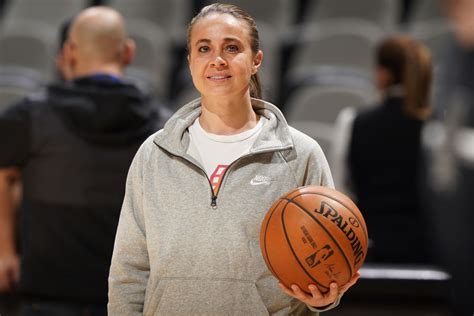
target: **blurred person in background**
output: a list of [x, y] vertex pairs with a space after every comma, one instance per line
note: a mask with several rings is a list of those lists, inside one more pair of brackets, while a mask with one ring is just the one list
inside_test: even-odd
[[437, 110], [432, 120], [430, 120], [423, 132], [423, 143], [425, 150], [425, 159], [426, 171], [423, 175], [422, 182], [424, 188], [426, 212], [430, 214], [429, 224], [433, 226], [434, 248], [437, 261], [452, 275], [452, 300], [453, 314], [457, 316], [472, 316], [474, 312], [474, 302], [473, 298], [474, 288], [474, 240], [472, 236], [472, 225], [474, 221], [474, 79], [474, 0], [445, 0], [446, 12], [453, 28], [453, 39], [447, 50], [442, 67], [443, 75], [440, 79], [439, 88], [435, 102]]
[[397, 35], [385, 39], [377, 46], [375, 60], [375, 75], [377, 88], [382, 93], [382, 103], [356, 112], [351, 108], [341, 112], [336, 124], [339, 134], [335, 148], [333, 171], [337, 189], [353, 195], [363, 213], [370, 231], [371, 242], [367, 261], [383, 263], [431, 263], [431, 255], [427, 248], [428, 238], [421, 210], [419, 190], [417, 186], [421, 148], [421, 131], [424, 123], [431, 113], [429, 98], [432, 78], [431, 56], [427, 48], [415, 40], [407, 36]]
[[[15, 254], [11, 257], [0, 255], [0, 259], [2, 256], [4, 260], [0, 260], [0, 275], [6, 275], [10, 270], [10, 278], [0, 278], [0, 289], [9, 288], [11, 289], [5, 293], [0, 293], [0, 315], [4, 314], [9, 316], [18, 315], [20, 306], [19, 302], [20, 298], [18, 294], [13, 289], [18, 281], [19, 273], [18, 255], [13, 251], [6, 249], [6, 253]], [[55, 76], [58, 81], [64, 81], [74, 79], [64, 57], [63, 50], [63, 46], [68, 38], [69, 29], [73, 19], [71, 18], [61, 24], [58, 34], [58, 45], [57, 54], [55, 60]], [[8, 203], [12, 203], [15, 205], [4, 207], [7, 209], [17, 209], [21, 200], [21, 189], [20, 173], [16, 172], [19, 170], [11, 170], [14, 172], [6, 175], [10, 180], [0, 182], [0, 195], [3, 196], [15, 197], [15, 200], [5, 199]], [[17, 249], [19, 244], [18, 223], [17, 219], [13, 220], [16, 222], [16, 235], [15, 246]], [[0, 218], [0, 222], [9, 223], [13, 219], [7, 218]], [[0, 213], [0, 215], [6, 216], [10, 216], [15, 213]], [[10, 236], [8, 229], [4, 236]], [[1, 284], [3, 282], [8, 282], [11, 284]], [[0, 201], [1, 206], [2, 200]]]
[[[81, 12], [73, 21], [61, 54], [61, 69], [66, 81], [49, 85], [45, 90], [30, 96], [5, 110], [0, 117], [0, 292], [9, 292], [17, 289], [24, 299], [22, 315], [106, 315], [107, 281], [115, 233], [124, 192], [126, 175], [130, 164], [140, 144], [151, 134], [162, 127], [169, 114], [123, 78], [123, 68], [132, 61], [134, 54], [134, 42], [127, 38], [123, 19], [119, 13], [107, 7], [92, 7]], [[20, 257], [15, 246], [15, 220], [20, 220]], [[17, 205], [20, 184], [23, 184], [23, 196], [18, 212]]]

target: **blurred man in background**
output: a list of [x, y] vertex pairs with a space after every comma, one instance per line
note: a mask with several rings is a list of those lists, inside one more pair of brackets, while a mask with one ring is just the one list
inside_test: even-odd
[[[4, 293], [17, 289], [25, 299], [21, 314], [64, 315], [106, 315], [107, 291], [107, 280], [115, 233], [124, 192], [125, 180], [128, 168], [139, 145], [151, 134], [162, 127], [169, 114], [123, 78], [123, 68], [132, 61], [134, 54], [134, 42], [127, 38], [122, 16], [108, 7], [92, 7], [81, 12], [73, 21], [58, 64], [66, 81], [50, 85], [43, 91], [29, 97], [0, 114], [0, 247], [0, 292]], [[15, 246], [15, 221], [20, 220], [20, 257]], [[21, 183], [23, 187], [23, 195], [18, 212], [16, 211], [20, 193]]]

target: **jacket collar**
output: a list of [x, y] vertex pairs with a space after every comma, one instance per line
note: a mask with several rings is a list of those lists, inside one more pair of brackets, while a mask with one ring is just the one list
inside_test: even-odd
[[[252, 105], [255, 112], [261, 115], [261, 119], [267, 120], [264, 125], [260, 134], [255, 143], [250, 150], [250, 154], [271, 151], [277, 151], [290, 149], [293, 147], [293, 143], [287, 122], [280, 110], [274, 105], [268, 102], [261, 100], [252, 98]], [[157, 134], [154, 139], [155, 144], [176, 155], [183, 156], [186, 152], [189, 145], [189, 138], [188, 127], [192, 125], [195, 120], [201, 113], [201, 99], [199, 98], [185, 105], [176, 112], [168, 121], [165, 125], [161, 133]]]

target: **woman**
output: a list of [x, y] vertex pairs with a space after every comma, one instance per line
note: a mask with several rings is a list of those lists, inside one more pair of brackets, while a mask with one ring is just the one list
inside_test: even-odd
[[257, 72], [263, 58], [254, 21], [247, 13], [232, 5], [215, 4], [205, 7], [191, 22], [188, 29], [189, 64], [194, 84], [202, 97], [184, 106], [167, 122], [166, 126], [143, 144], [131, 166], [116, 240], [109, 281], [109, 314], [114, 315], [124, 314], [167, 315], [257, 315], [301, 313], [335, 306], [341, 294], [356, 281], [357, 277], [341, 289], [334, 283], [329, 293], [323, 295], [313, 286], [305, 293], [299, 288], [278, 288], [278, 283], [265, 266], [259, 247], [259, 228], [266, 211], [279, 196], [295, 187], [308, 184], [334, 186], [325, 156], [315, 141], [288, 126], [280, 111], [274, 106], [259, 99], [261, 93]]
[[393, 263], [430, 263], [430, 257], [427, 251], [426, 230], [420, 208], [418, 181], [420, 150], [420, 135], [423, 124], [430, 114], [431, 110], [429, 99], [432, 75], [432, 67], [430, 54], [427, 48], [420, 43], [406, 36], [393, 36], [380, 43], [376, 51], [376, 67], [375, 71], [376, 83], [383, 96], [382, 104], [359, 111], [352, 120], [347, 118], [354, 116], [347, 111], [340, 115], [340, 122], [347, 121], [337, 129], [349, 131], [348, 152], [344, 156], [348, 176], [339, 176], [342, 169], [338, 167], [334, 177], [339, 188], [347, 193], [339, 179], [350, 184], [359, 208], [364, 212], [364, 217], [370, 230], [371, 244], [366, 261]]

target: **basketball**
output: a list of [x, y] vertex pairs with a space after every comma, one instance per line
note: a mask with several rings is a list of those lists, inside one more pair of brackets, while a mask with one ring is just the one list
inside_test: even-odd
[[319, 186], [308, 186], [298, 188], [279, 198], [268, 211], [262, 223], [260, 235], [260, 245], [263, 257], [269, 269], [277, 279], [287, 287], [296, 284], [305, 292], [309, 292], [308, 285], [315, 284], [323, 294], [328, 291], [330, 283], [335, 282], [340, 286], [346, 284], [362, 265], [366, 256], [368, 244], [368, 236], [365, 222], [357, 206], [345, 195], [331, 188]]

